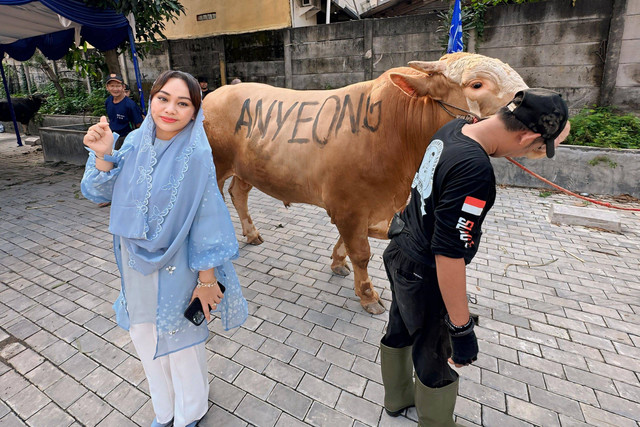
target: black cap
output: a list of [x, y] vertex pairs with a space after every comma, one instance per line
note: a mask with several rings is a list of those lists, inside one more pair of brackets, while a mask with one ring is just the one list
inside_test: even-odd
[[559, 93], [551, 90], [538, 88], [531, 88], [517, 92], [514, 98], [507, 106], [517, 119], [533, 132], [539, 133], [544, 140], [546, 145], [546, 154], [548, 158], [554, 157], [555, 151], [555, 140], [564, 129], [568, 118], [568, 108], [565, 102]]
[[107, 76], [105, 80], [105, 84], [107, 84], [111, 81], [115, 80], [123, 84], [124, 84], [124, 80], [123, 79], [120, 75], [114, 74], [112, 73]]
[[204, 82], [208, 83], [208, 78], [203, 76], [199, 76], [198, 78], [198, 82]]

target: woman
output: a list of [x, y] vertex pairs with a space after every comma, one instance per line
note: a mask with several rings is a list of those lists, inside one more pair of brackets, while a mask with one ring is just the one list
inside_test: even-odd
[[[199, 297], [207, 322], [211, 319], [208, 307], [219, 312], [225, 329], [241, 326], [247, 316], [247, 307], [231, 259], [237, 257], [238, 245], [228, 211], [217, 186], [212, 154], [204, 131], [200, 89], [197, 81], [189, 74], [178, 71], [166, 71], [159, 76], [151, 89], [150, 111], [140, 128], [128, 135], [121, 149], [112, 153], [113, 142], [119, 137], [111, 132], [105, 117], [88, 131], [83, 140], [90, 152], [81, 186], [84, 196], [96, 203], [112, 201], [109, 230], [114, 236], [114, 252], [122, 280], [122, 290], [114, 305], [118, 325], [128, 330], [144, 368], [156, 417], [151, 426], [195, 426], [207, 412], [209, 387], [204, 344], [209, 334], [206, 323], [196, 326], [185, 318], [184, 311], [192, 300]], [[226, 286], [224, 297], [217, 280]]]

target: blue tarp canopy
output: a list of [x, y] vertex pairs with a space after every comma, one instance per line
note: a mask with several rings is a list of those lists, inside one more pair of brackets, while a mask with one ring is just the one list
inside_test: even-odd
[[109, 50], [115, 48], [128, 37], [129, 22], [123, 15], [111, 10], [92, 8], [77, 0], [0, 0], [0, 53], [6, 53], [11, 57], [20, 61], [29, 60], [37, 47], [48, 59], [55, 60], [62, 58], [76, 38], [76, 32], [93, 46], [100, 50]]
[[[31, 59], [37, 47], [48, 59], [57, 60], [66, 55], [73, 42], [79, 42], [80, 37], [101, 51], [114, 49], [128, 37], [130, 41], [138, 88], [142, 101], [143, 97], [140, 81], [133, 32], [128, 19], [123, 15], [112, 10], [100, 9], [88, 6], [84, 2], [76, 0], [0, 0], [0, 59], [4, 58], [5, 53], [19, 61]], [[2, 75], [9, 101], [10, 102], [4, 71], [2, 66]], [[15, 118], [14, 124], [18, 138], [18, 144], [22, 146]]]

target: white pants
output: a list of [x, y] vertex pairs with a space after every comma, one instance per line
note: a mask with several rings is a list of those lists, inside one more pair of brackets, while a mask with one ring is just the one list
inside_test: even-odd
[[149, 386], [153, 408], [159, 423], [167, 423], [173, 418], [175, 427], [183, 427], [203, 417], [208, 409], [208, 400], [209, 386], [207, 374], [205, 343], [203, 343], [154, 359], [157, 337], [156, 326], [152, 323], [131, 324], [130, 335], [143, 366]]

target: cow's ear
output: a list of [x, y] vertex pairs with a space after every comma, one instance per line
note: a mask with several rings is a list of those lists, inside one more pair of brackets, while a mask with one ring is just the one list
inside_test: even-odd
[[441, 74], [433, 75], [415, 75], [395, 73], [391, 73], [389, 76], [391, 82], [403, 92], [411, 97], [420, 97], [428, 95], [434, 97], [436, 94], [432, 87], [435, 83], [434, 80], [440, 80]]
[[427, 73], [444, 73], [447, 67], [447, 63], [444, 61], [410, 61], [408, 64], [410, 67], [422, 72]]

